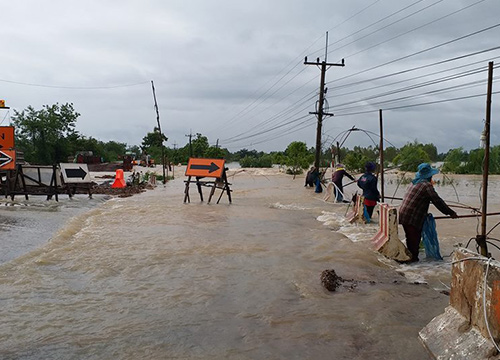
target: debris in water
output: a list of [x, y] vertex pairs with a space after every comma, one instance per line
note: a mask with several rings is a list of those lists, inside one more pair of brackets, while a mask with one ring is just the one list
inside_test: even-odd
[[321, 282], [324, 287], [329, 291], [336, 291], [337, 288], [341, 285], [344, 280], [336, 274], [335, 270], [331, 269], [327, 269], [329, 270], [324, 270], [321, 274]]

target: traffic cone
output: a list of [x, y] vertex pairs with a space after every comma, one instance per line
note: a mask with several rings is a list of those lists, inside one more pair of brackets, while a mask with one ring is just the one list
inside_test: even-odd
[[122, 188], [126, 187], [126, 183], [124, 179], [124, 174], [123, 169], [117, 169], [116, 172], [115, 180], [111, 187], [112, 188]]

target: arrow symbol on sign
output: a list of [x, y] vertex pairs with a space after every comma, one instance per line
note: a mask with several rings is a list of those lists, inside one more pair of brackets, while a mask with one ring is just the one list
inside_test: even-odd
[[12, 162], [13, 158], [1, 151], [0, 152], [0, 168], [3, 167], [11, 162]]
[[214, 163], [212, 161], [210, 165], [197, 165], [193, 164], [190, 168], [194, 170], [208, 170], [209, 173], [215, 172], [221, 168]]
[[87, 174], [87, 172], [83, 169], [80, 167], [77, 169], [65, 169], [66, 174], [67, 178], [80, 178], [83, 180]]

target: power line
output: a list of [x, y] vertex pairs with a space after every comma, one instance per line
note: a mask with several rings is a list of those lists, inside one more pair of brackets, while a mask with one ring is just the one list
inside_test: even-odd
[[147, 84], [150, 82], [142, 82], [138, 83], [121, 85], [107, 86], [80, 87], [74, 86], [69, 86], [49, 85], [43, 84], [29, 83], [0, 79], [0, 82], [9, 83], [19, 85], [36, 87], [51, 88], [59, 89], [82, 90], [93, 90], [110, 89], [130, 87]]
[[[329, 92], [342, 89], [375, 81], [415, 71], [424, 69], [430, 67], [446, 64], [446, 63], [464, 59], [470, 57], [482, 54], [500, 49], [500, 46], [496, 46], [491, 48], [459, 56], [443, 60], [438, 61], [433, 63], [418, 66], [404, 70], [399, 71], [359, 81], [337, 86], [329, 88]], [[334, 81], [327, 83], [329, 84]]]
[[462, 40], [496, 28], [500, 26], [500, 22], [496, 24], [471, 33], [465, 35], [436, 45], [401, 57], [395, 59], [372, 67], [366, 69], [353, 74], [348, 75], [338, 79], [331, 81], [330, 83], [341, 81], [352, 77], [358, 75], [380, 68], [384, 66], [392, 64], [409, 58], [418, 55], [422, 54], [427, 52], [453, 43]]
[[235, 139], [228, 141], [223, 141], [226, 143], [231, 143], [251, 138], [276, 130], [293, 123], [301, 120], [307, 117], [309, 117], [309, 115], [305, 115], [303, 116], [298, 118], [287, 122], [287, 123], [282, 124], [274, 126], [274, 127], [267, 130], [265, 130], [240, 138]]
[[[479, 80], [461, 84], [439, 89], [434, 90], [419, 94], [406, 96], [387, 100], [374, 103], [366, 105], [372, 107], [381, 107], [385, 104], [407, 100], [409, 100], [427, 96], [445, 93], [459, 89], [463, 89], [475, 87], [484, 84], [487, 80], [482, 79]], [[338, 111], [344, 111], [356, 108], [359, 108], [359, 105], [354, 107], [350, 107], [338, 109]]]
[[[441, 93], [447, 92], [461, 88], [476, 86], [484, 83], [484, 80], [480, 80], [474, 82], [466, 83], [442, 89], [435, 90], [416, 95], [414, 95], [392, 99], [374, 104], [369, 105], [375, 107], [383, 104], [400, 101]], [[260, 131], [253, 134], [232, 139], [229, 143], [234, 143], [265, 134], [289, 125], [303, 118], [304, 117], [290, 121], [276, 126], [270, 129]], [[451, 75], [457, 78], [464, 77], [471, 72], [478, 73], [477, 69], [473, 69], [463, 73], [467, 74], [465, 75]], [[345, 116], [352, 115], [348, 113], [346, 114], [338, 113], [338, 111], [344, 111], [352, 109], [353, 108], [336, 109], [337, 115], [335, 116]], [[351, 114], [356, 114], [369, 113], [376, 110], [370, 110], [368, 111], [356, 112]], [[389, 110], [399, 108], [404, 108], [404, 106], [388, 108], [385, 110]], [[440, 101], [423, 103], [421, 104], [423, 105], [435, 103], [439, 103]], [[445, 80], [433, 80], [434, 83], [438, 83]], [[424, 85], [418, 84], [413, 86], [417, 88]], [[406, 105], [409, 107], [416, 106], [420, 104], [414, 104], [412, 105]], [[403, 90], [400, 89], [392, 92], [397, 93]], [[379, 94], [379, 96], [386, 95], [388, 94]], [[425, 85], [429, 85], [429, 82], [426, 82]], [[462, 99], [465, 97], [457, 98], [458, 99]], [[450, 99], [445, 101], [451, 101]], [[358, 106], [354, 108], [360, 108]], [[264, 142], [268, 140], [263, 140]], [[255, 144], [259, 142], [254, 142]]]
[[[460, 9], [436, 19], [415, 28], [409, 30], [403, 33], [397, 35], [391, 38], [376, 44], [347, 56], [344, 58], [348, 58], [354, 56], [371, 49], [379, 46], [415, 31], [442, 20], [446, 18], [456, 14], [487, 0], [479, 0], [477, 2]], [[412, 14], [386, 26], [376, 31], [377, 32], [390, 26], [398, 22], [416, 14], [433, 6], [443, 1], [444, 0], [440, 0]], [[335, 51], [340, 49], [343, 47], [333, 50]], [[374, 34], [375, 33], [368, 34], [367, 36]]]
[[484, 67], [480, 67], [466, 71], [461, 73], [450, 75], [443, 77], [399, 88], [382, 93], [377, 94], [366, 97], [356, 100], [351, 101], [336, 105], [335, 108], [340, 108], [344, 106], [355, 104], [361, 102], [377, 99], [378, 98], [396, 94], [403, 92], [409, 91], [428, 86], [434, 85], [445, 82], [460, 79], [465, 77], [479, 74], [484, 71]]
[[[500, 25], [500, 24], [496, 24], [487, 28], [477, 31], [443, 43], [437, 45], [393, 60], [368, 69], [366, 69], [360, 72], [340, 78], [330, 82], [331, 83], [338, 82], [344, 79], [370, 71], [383, 66], [388, 65], [401, 60], [427, 52], [452, 43], [478, 34], [482, 32], [490, 30]], [[404, 70], [399, 72], [382, 76], [375, 79], [379, 79], [397, 75], [416, 70], [445, 63], [450, 61], [454, 61], [460, 59], [470, 56], [472, 56], [499, 49], [500, 47], [492, 48], [461, 56], [450, 59], [445, 60], [436, 62], [435, 63]], [[283, 116], [288, 112], [293, 110], [288, 109], [284, 109], [278, 114], [273, 116], [254, 126], [252, 129], [254, 129], [262, 125], [267, 125]], [[480, 1], [451, 13], [417, 28], [419, 29], [430, 24], [430, 23], [434, 23], [446, 17], [451, 16], [456, 13], [464, 10], [482, 2], [486, 0], [480, 0]], [[233, 141], [241, 141], [248, 138], [247, 136], [242, 136], [245, 134], [243, 133], [236, 135], [229, 139]], [[334, 88], [334, 91], [344, 87], [351, 86], [358, 84], [364, 83], [368, 81], [373, 81], [374, 79], [358, 81], [356, 84], [341, 85]], [[253, 137], [277, 130], [275, 126], [270, 129], [266, 130], [262, 130], [256, 133], [251, 135]], [[412, 84], [413, 89], [423, 86], [439, 83], [437, 80], [430, 80], [427, 84], [413, 85]], [[385, 94], [373, 95], [376, 97], [386, 96], [391, 95], [394, 91], [390, 91]], [[287, 122], [283, 124], [278, 125], [278, 128], [289, 125], [291, 123]], [[397, 12], [398, 13], [410, 7], [409, 6]], [[421, 1], [417, 1], [410, 6], [417, 4]], [[412, 88], [408, 87], [405, 91], [409, 91]], [[282, 77], [279, 81], [283, 80], [286, 77]], [[442, 81], [448, 81], [453, 78], [447, 80], [443, 79]], [[422, 9], [418, 11], [419, 13], [425, 9]], [[433, 74], [427, 74], [426, 76], [430, 76]], [[451, 75], [455, 77], [458, 75]], [[388, 84], [383, 86], [389, 86]], [[423, 94], [419, 95], [423, 97]], [[414, 95], [413, 98], [417, 98]], [[402, 20], [401, 18], [398, 22]], [[286, 84], [282, 86], [283, 88]], [[416, 29], [411, 30], [415, 31]], [[401, 34], [400, 36], [405, 35]], [[251, 116], [255, 117], [256, 115]], [[405, 19], [409, 17], [407, 16]], [[286, 82], [289, 83], [290, 81]], [[265, 108], [268, 109], [269, 107]], [[440, 2], [435, 3], [436, 4]]]
[[[460, 78], [466, 76], [468, 76], [479, 73], [481, 68], [476, 68], [457, 74], [455, 74], [425, 82], [387, 92], [369, 97], [373, 98], [385, 96], [426, 86]], [[371, 106], [375, 106], [387, 103], [411, 99], [438, 93], [441, 92], [448, 92], [460, 88], [470, 87], [471, 85], [475, 86], [478, 84], [484, 83], [484, 79], [480, 81], [462, 84], [442, 89], [439, 89], [428, 92], [422, 94], [409, 96], [385, 101], [369, 105]], [[258, 136], [270, 132], [288, 125], [294, 122], [295, 120], [290, 121], [292, 122], [287, 122], [266, 130], [262, 130], [257, 133], [245, 136], [245, 132], [238, 135], [242, 137], [234, 137], [229, 139], [229, 142], [237, 142]], [[364, 100], [368, 100], [370, 98], [365, 98], [360, 100], [350, 102], [342, 105], [354, 103]], [[349, 110], [352, 108], [341, 108], [335, 111], [344, 111]], [[356, 112], [355, 114], [365, 113], [375, 111], [373, 110], [363, 112]], [[343, 114], [336, 114], [339, 116], [346, 116]], [[354, 108], [360, 108], [358, 106]]]
[[[373, 35], [387, 28], [396, 24], [430, 8], [440, 3], [445, 0], [439, 0], [435, 2], [404, 17], [399, 19], [376, 30], [372, 32], [350, 42], [341, 46], [331, 50], [330, 53], [337, 51], [365, 38]], [[372, 48], [406, 34], [409, 33], [405, 32], [381, 43], [372, 46], [366, 49], [360, 51], [354, 54], [349, 54], [351, 55], [344, 57], [346, 58], [351, 57]], [[389, 17], [400, 12], [422, 1], [418, 1], [401, 10], [390, 15]], [[382, 21], [388, 17], [387, 17], [382, 20], [375, 22], [374, 25]], [[421, 26], [422, 28], [428, 24]], [[414, 31], [414, 29], [409, 32]], [[482, 0], [480, 1], [486, 1]]]
[[[266, 94], [297, 67], [301, 62], [297, 59], [302, 59], [303, 55], [298, 56], [300, 57], [294, 58], [297, 60], [293, 60], [280, 71], [276, 77], [292, 64], [295, 63], [295, 65], [277, 80], [263, 93], [256, 99], [255, 99], [243, 109], [234, 115], [226, 122], [213, 129], [213, 132], [223, 127], [227, 127], [228, 124], [247, 113], [253, 108], [258, 107], [257, 101], [262, 100], [258, 103], [263, 103], [271, 96], [284, 86], [284, 85], [271, 94], [267, 98], [262, 99], [265, 94]], [[381, 0], [377, 0], [372, 3], [366, 6], [342, 22], [338, 24], [329, 30], [332, 30], [339, 27], [367, 10]], [[320, 36], [310, 46], [300, 53], [302, 54], [306, 53], [314, 44], [320, 40], [324, 36]], [[304, 68], [291, 79], [286, 82], [288, 83], [302, 73], [305, 69]], [[270, 79], [266, 84], [261, 87], [262, 88], [272, 81]], [[260, 90], [256, 90], [252, 95], [257, 93]], [[314, 51], [317, 52], [318, 50]]]
[[[487, 94], [483, 93], [479, 94], [472, 95], [453, 98], [434, 101], [420, 103], [400, 106], [385, 108], [385, 111], [393, 110], [397, 110], [415, 107], [431, 105], [442, 103], [457, 101], [475, 98], [485, 96]], [[377, 109], [373, 109], [371, 110], [361, 111], [341, 114], [336, 114], [336, 117], [341, 117], [366, 114], [380, 111]], [[500, 91], [491, 93], [496, 94], [500, 93]]]
[[307, 105], [296, 111], [292, 116], [299, 113], [303, 113], [306, 109], [310, 107], [309, 101], [316, 97], [315, 93], [314, 95], [310, 97], [299, 103], [296, 103], [292, 108], [286, 109], [259, 123], [254, 126], [247, 131], [242, 132], [236, 135], [223, 140], [226, 142], [235, 139], [247, 134], [248, 132], [258, 128], [262, 129], [266, 125], [270, 124], [273, 121], [288, 115], [296, 108], [307, 103]]
[[[336, 44], [341, 41], [351, 37], [356, 34], [392, 16], [420, 2], [426, 0], [419, 0], [414, 3], [403, 9], [393, 13], [386, 17], [382, 19], [367, 26], [366, 27], [340, 39], [333, 43], [332, 45]], [[362, 13], [367, 10], [374, 5], [380, 1], [378, 0], [373, 3], [367, 6], [363, 9], [356, 13], [352, 16], [346, 20], [334, 27], [326, 31], [329, 32], [339, 27], [356, 16]], [[320, 49], [316, 50], [311, 53], [311, 55], [315, 56], [314, 54], [320, 53], [321, 52], [325, 50], [325, 46]], [[316, 42], [318, 41], [317, 39]]]
[[[336, 98], [359, 93], [377, 89], [394, 85], [407, 82], [409, 81], [416, 80], [434, 75], [440, 74], [463, 68], [468, 67], [479, 64], [483, 64], [485, 60], [480, 60], [478, 61], [450, 68], [445, 70], [441, 70], [434, 72], [410, 78], [406, 78], [395, 82], [378, 85], [370, 88], [364, 87], [362, 89], [356, 90], [349, 92], [343, 92], [335, 96], [338, 97]], [[495, 60], [500, 57], [494, 57], [489, 60]], [[370, 80], [366, 80], [365, 83], [372, 81]], [[482, 70], [485, 67], [481, 67]], [[334, 90], [338, 90], [335, 87]], [[389, 77], [391, 76], [386, 76]]]
[[249, 144], [239, 146], [242, 147], [248, 147], [274, 140], [291, 134], [309, 127], [314, 125], [313, 121], [309, 123], [309, 121], [312, 119], [308, 119], [304, 121], [295, 125], [290, 129], [287, 130], [277, 135], [270, 137], [268, 137], [262, 140], [253, 142]]
[[[259, 115], [263, 112], [270, 108], [275, 106], [279, 103], [298, 90], [314, 80], [316, 79], [312, 77], [309, 81], [303, 84], [298, 88], [297, 88], [287, 95], [278, 100], [257, 112], [254, 112], [250, 117], [246, 118], [246, 122], [254, 118]], [[297, 77], [303, 70], [301, 70], [301, 72], [300, 72], [290, 79], [285, 83], [274, 91], [269, 97], [273, 95], [281, 89], [291, 81]], [[236, 119], [233, 116], [233, 120]], [[241, 118], [242, 116], [238, 117]], [[261, 104], [263, 103], [262, 101]]]

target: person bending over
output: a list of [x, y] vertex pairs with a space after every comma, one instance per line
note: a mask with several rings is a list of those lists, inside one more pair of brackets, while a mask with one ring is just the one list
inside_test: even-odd
[[332, 176], [332, 181], [335, 185], [335, 197], [337, 202], [341, 202], [344, 200], [343, 197], [343, 185], [342, 181], [344, 176], [346, 176], [353, 181], [356, 179], [345, 170], [344, 165], [339, 163], [335, 167], [335, 169]]
[[436, 208], [444, 214], [449, 215], [453, 218], [457, 218], [456, 212], [449, 207], [439, 196], [434, 189], [432, 182], [432, 176], [438, 173], [439, 170], [431, 167], [428, 163], [423, 163], [418, 166], [418, 170], [414, 178], [403, 199], [403, 201], [399, 209], [399, 223], [402, 225], [405, 232], [407, 247], [412, 255], [411, 262], [419, 261], [419, 249], [424, 221], [428, 211], [430, 202], [434, 204]]
[[357, 183], [359, 187], [363, 190], [364, 204], [367, 213], [369, 217], [368, 222], [372, 217], [374, 208], [380, 198], [380, 194], [377, 188], [377, 184], [378, 180], [373, 174], [376, 168], [376, 164], [372, 162], [367, 162], [365, 165], [365, 173], [358, 179]]

